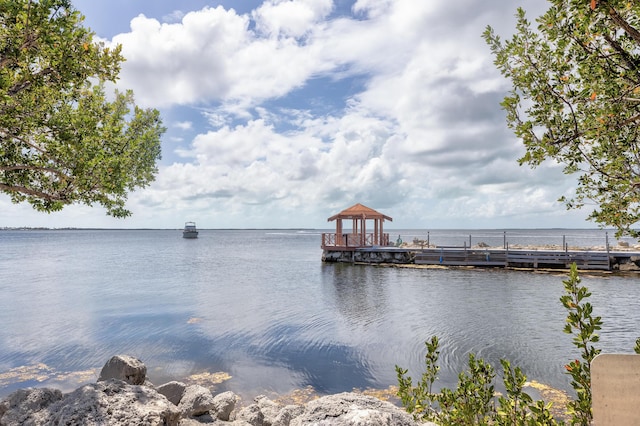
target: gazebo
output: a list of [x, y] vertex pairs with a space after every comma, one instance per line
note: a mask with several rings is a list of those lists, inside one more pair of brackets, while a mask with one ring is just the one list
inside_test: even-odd
[[[392, 221], [392, 218], [363, 205], [358, 203], [346, 209], [335, 215], [328, 218], [328, 222], [336, 221], [336, 233], [322, 233], [322, 250], [354, 250], [361, 247], [386, 246], [390, 245], [389, 240], [389, 234], [383, 233], [383, 224], [384, 220]], [[344, 230], [343, 225], [343, 220], [351, 220], [352, 224], [351, 229]], [[367, 221], [373, 221], [373, 232], [367, 233]]]

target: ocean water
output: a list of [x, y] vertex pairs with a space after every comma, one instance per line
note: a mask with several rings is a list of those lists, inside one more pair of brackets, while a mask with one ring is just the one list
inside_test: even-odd
[[[299, 389], [312, 389], [320, 395], [366, 388], [383, 389], [396, 384], [395, 365], [403, 366], [416, 378], [423, 372], [426, 339], [438, 334], [442, 345], [439, 386], [454, 386], [459, 372], [466, 366], [469, 353], [476, 353], [498, 368], [501, 357], [522, 368], [529, 378], [555, 388], [570, 391], [570, 382], [562, 365], [580, 356], [563, 330], [566, 315], [559, 301], [567, 274], [495, 269], [420, 269], [321, 263], [321, 230], [201, 230], [198, 240], [183, 239], [179, 230], [0, 230], [0, 397], [27, 386], [54, 386], [67, 391], [96, 380], [101, 367], [115, 353], [139, 357], [147, 366], [149, 380], [156, 384], [198, 376], [212, 378], [216, 391], [231, 390], [248, 399], [261, 394], [286, 394]], [[583, 274], [583, 283], [591, 289], [595, 313], [604, 319], [600, 345], [606, 352], [631, 352], [640, 331], [640, 281], [637, 275]], [[424, 239], [439, 245], [488, 244], [602, 246], [616, 242], [612, 232], [584, 230], [390, 230], [392, 240]]]

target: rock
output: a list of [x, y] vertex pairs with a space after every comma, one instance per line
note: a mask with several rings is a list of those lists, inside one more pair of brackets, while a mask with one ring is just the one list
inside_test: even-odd
[[252, 426], [265, 426], [264, 419], [264, 415], [261, 411], [259, 405], [255, 403], [241, 409], [237, 416], [237, 420], [245, 422]]
[[619, 272], [620, 271], [624, 271], [628, 272], [633, 271], [640, 271], [640, 268], [636, 263], [632, 262], [626, 262], [624, 263], [620, 263], [618, 267]]
[[377, 425], [412, 426], [416, 426], [420, 424], [413, 420], [412, 416], [401, 409], [388, 402], [382, 401], [374, 397], [353, 393], [342, 393], [326, 396], [309, 402], [302, 414], [291, 421], [290, 426], [312, 425], [319, 426], [354, 426]]
[[[180, 382], [169, 382], [155, 389], [151, 384], [145, 381], [146, 368], [139, 359], [123, 355], [112, 357], [105, 365], [97, 383], [83, 386], [68, 394], [49, 388], [18, 390], [0, 402], [0, 426], [36, 426], [53, 425], [118, 426], [138, 425], [195, 426], [203, 424], [229, 424], [235, 426], [300, 426], [305, 425], [328, 426], [374, 426], [381, 425], [408, 426], [427, 425], [415, 422], [411, 416], [400, 408], [371, 396], [354, 393], [345, 393], [327, 396], [311, 401], [304, 406], [298, 405], [283, 406], [262, 395], [255, 398], [254, 403], [237, 411], [238, 396], [229, 391], [213, 396], [210, 390], [200, 385], [187, 386]], [[139, 385], [130, 382], [145, 383]]]
[[260, 395], [254, 399], [258, 406], [264, 417], [263, 422], [266, 425], [272, 425], [275, 419], [278, 415], [282, 407], [281, 405], [268, 399], [265, 395]]
[[178, 407], [183, 417], [193, 417], [205, 414], [216, 407], [215, 402], [210, 390], [200, 385], [191, 385], [186, 387]]
[[9, 395], [5, 400], [0, 403], [0, 425], [22, 425], [31, 424], [35, 425], [39, 423], [34, 423], [34, 415], [63, 398], [63, 393], [59, 390], [44, 388], [34, 389], [30, 388], [16, 391]]
[[217, 395], [213, 397], [214, 403], [214, 407], [211, 412], [219, 419], [224, 421], [228, 421], [234, 409], [239, 398], [232, 391], [228, 391]]
[[304, 407], [297, 405], [288, 405], [283, 407], [273, 421], [272, 426], [290, 426], [291, 420], [296, 417], [301, 415], [304, 411]]
[[171, 402], [175, 405], [179, 405], [184, 393], [186, 386], [184, 383], [176, 381], [172, 381], [157, 387], [157, 392], [163, 395]]
[[0, 420], [1, 425], [11, 425], [26, 424], [34, 426], [55, 425], [72, 425], [99, 426], [106, 425], [117, 426], [121, 425], [176, 426], [180, 418], [180, 411], [163, 396], [152, 389], [137, 385], [130, 385], [115, 378], [93, 384], [86, 385], [66, 395], [62, 399], [32, 411], [28, 422], [13, 422], [15, 411], [10, 408]]
[[104, 366], [101, 371], [98, 381], [102, 381], [110, 379], [116, 379], [124, 381], [132, 385], [141, 385], [145, 383], [146, 375], [146, 366], [139, 359], [126, 355], [116, 355], [111, 358]]

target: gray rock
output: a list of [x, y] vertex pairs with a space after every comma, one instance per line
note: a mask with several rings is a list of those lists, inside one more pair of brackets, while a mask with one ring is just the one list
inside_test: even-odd
[[211, 412], [214, 413], [217, 418], [224, 421], [228, 421], [232, 413], [236, 406], [238, 399], [237, 395], [230, 391], [226, 391], [213, 397], [214, 403], [214, 407]]
[[124, 381], [132, 385], [141, 385], [145, 383], [147, 368], [139, 359], [126, 355], [116, 355], [111, 358], [104, 366], [101, 371], [98, 381], [102, 381], [110, 379], [116, 379]]
[[634, 271], [638, 271], [640, 270], [640, 266], [638, 266], [635, 262], [631, 261], [628, 262], [619, 264], [619, 268], [618, 266], [619, 271], [628, 271], [626, 272]]
[[191, 417], [200, 416], [207, 413], [211, 410], [215, 409], [215, 402], [212, 394], [210, 390], [200, 385], [191, 385], [186, 387], [180, 402], [178, 408], [184, 417]]
[[263, 415], [263, 422], [264, 426], [271, 426], [282, 408], [282, 405], [272, 401], [265, 396], [261, 395], [254, 399], [259, 408]]
[[63, 393], [59, 390], [47, 388], [42, 388], [34, 389], [30, 388], [16, 391], [11, 394], [4, 400], [0, 404], [0, 425], [37, 425], [36, 421], [34, 417], [37, 413], [63, 398]]
[[226, 424], [230, 425], [230, 423], [225, 422], [219, 423], [221, 422], [216, 422], [215, 418], [209, 414], [204, 415], [195, 417], [182, 418], [177, 426], [199, 426], [209, 424], [213, 424], [217, 425]]
[[47, 425], [123, 426], [127, 425], [168, 426], [176, 426], [180, 418], [180, 411], [163, 396], [152, 389], [143, 386], [131, 385], [119, 380], [112, 379], [92, 384], [86, 385], [66, 395], [62, 398], [37, 410], [32, 411], [28, 421], [20, 422], [13, 422], [14, 411], [10, 408], [0, 420], [0, 424], [9, 426], [18, 425], [42, 426]]
[[177, 406], [180, 402], [183, 396], [184, 392], [186, 388], [186, 384], [176, 381], [172, 381], [157, 387], [157, 392], [165, 396], [172, 403]]
[[376, 426], [380, 425], [407, 426], [421, 425], [400, 408], [376, 398], [354, 393], [346, 393], [328, 396], [309, 402], [306, 406], [294, 405], [283, 406], [261, 395], [255, 398], [255, 403], [236, 411], [239, 397], [230, 391], [213, 396], [210, 390], [200, 385], [187, 386], [180, 382], [170, 382], [155, 389], [145, 378], [147, 369], [139, 359], [120, 354], [110, 359], [102, 370], [98, 383], [87, 385], [65, 395], [59, 390], [45, 388], [18, 390], [0, 402], [0, 426], [40, 426], [49, 425], [124, 426], [132, 425], [195, 426], [203, 424], [227, 424], [231, 426], [301, 426], [305, 425], [326, 426]]
[[236, 417], [239, 421], [247, 423], [252, 426], [264, 426], [264, 415], [261, 411], [259, 405], [254, 403], [246, 407], [242, 408]]
[[293, 418], [301, 415], [304, 411], [304, 407], [297, 405], [288, 405], [283, 407], [273, 421], [272, 426], [289, 426]]
[[374, 425], [413, 426], [420, 425], [408, 413], [388, 402], [382, 401], [376, 398], [354, 393], [342, 393], [327, 396], [311, 401], [307, 404], [304, 412], [290, 422], [290, 426], [312, 425], [317, 426], [369, 426]]

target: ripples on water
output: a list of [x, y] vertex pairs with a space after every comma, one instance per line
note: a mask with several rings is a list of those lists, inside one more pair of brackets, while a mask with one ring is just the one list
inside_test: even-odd
[[[78, 386], [78, 382], [94, 381], [101, 366], [114, 354], [125, 353], [144, 360], [152, 383], [183, 379], [198, 373], [227, 372], [232, 378], [217, 386], [219, 390], [230, 389], [249, 398], [262, 393], [285, 393], [308, 386], [323, 394], [361, 388], [385, 388], [396, 383], [394, 365], [405, 367], [416, 379], [423, 372], [425, 340], [437, 334], [442, 344], [440, 386], [454, 386], [458, 372], [465, 368], [470, 351], [478, 354], [499, 369], [499, 358], [506, 358], [522, 368], [530, 378], [560, 389], [571, 389], [561, 366], [578, 355], [563, 331], [565, 314], [559, 301], [566, 275], [494, 270], [392, 268], [321, 263], [320, 233], [311, 231], [225, 231], [201, 230], [198, 240], [182, 240], [180, 231], [80, 231], [1, 231], [0, 238], [0, 397], [26, 385]], [[582, 280], [594, 293], [591, 301], [606, 323], [601, 333], [602, 347], [613, 352], [630, 352], [638, 335], [640, 292], [636, 277], [596, 276]], [[6, 378], [16, 367], [43, 364], [51, 371], [40, 374], [44, 381]], [[564, 231], [527, 231], [541, 241], [552, 236], [560, 242]], [[602, 241], [602, 234], [574, 233], [587, 241]], [[481, 240], [502, 241], [502, 232], [489, 232]], [[86, 372], [68, 384], [62, 373]], [[413, 238], [410, 232], [403, 232], [403, 239]], [[469, 233], [460, 231], [452, 240]], [[433, 232], [429, 238], [445, 238]]]

